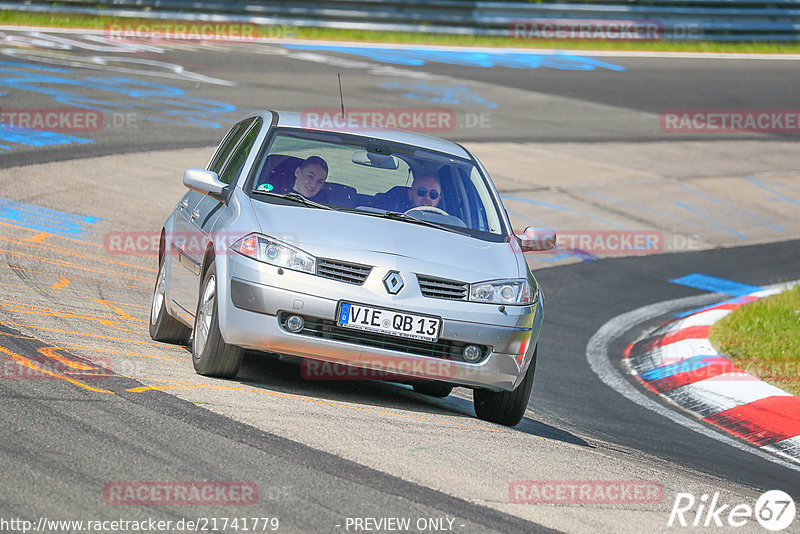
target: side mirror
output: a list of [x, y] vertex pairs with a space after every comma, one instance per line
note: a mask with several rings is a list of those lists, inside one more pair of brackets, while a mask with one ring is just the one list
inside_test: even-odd
[[218, 176], [215, 172], [202, 169], [189, 169], [184, 172], [183, 181], [185, 186], [194, 191], [208, 195], [218, 200], [222, 201], [224, 197], [227, 184], [220, 181]]
[[524, 232], [515, 235], [519, 241], [520, 247], [523, 252], [544, 251], [554, 249], [557, 240], [555, 231], [546, 228], [532, 227], [527, 227]]

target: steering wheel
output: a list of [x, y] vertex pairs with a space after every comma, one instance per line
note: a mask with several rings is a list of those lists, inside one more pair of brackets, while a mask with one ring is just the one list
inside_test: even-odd
[[450, 216], [447, 212], [440, 208], [433, 206], [420, 206], [409, 209], [404, 213], [407, 214], [413, 211], [417, 210], [425, 212], [437, 213], [446, 216]]

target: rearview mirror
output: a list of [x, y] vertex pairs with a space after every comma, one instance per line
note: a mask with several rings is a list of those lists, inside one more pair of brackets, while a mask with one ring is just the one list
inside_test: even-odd
[[397, 160], [394, 156], [373, 152], [365, 151], [354, 152], [351, 162], [361, 165], [377, 168], [392, 170], [398, 169], [399, 165]]
[[185, 186], [194, 191], [208, 195], [218, 200], [223, 200], [227, 184], [220, 181], [218, 176], [215, 172], [202, 169], [189, 169], [184, 172], [183, 181]]
[[554, 249], [557, 240], [555, 231], [546, 228], [532, 227], [527, 227], [524, 232], [515, 235], [519, 241], [519, 245], [523, 252], [544, 251]]

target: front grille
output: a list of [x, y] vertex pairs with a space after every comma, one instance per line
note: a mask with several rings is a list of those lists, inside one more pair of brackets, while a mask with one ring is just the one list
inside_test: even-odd
[[[305, 322], [304, 327], [298, 334], [312, 337], [321, 338], [395, 351], [411, 354], [458, 361], [463, 361], [462, 352], [467, 343], [450, 340], [442, 339], [434, 343], [351, 329], [338, 326], [335, 321], [306, 316], [302, 316]], [[488, 355], [489, 347], [478, 345], [483, 355], [480, 361], [473, 363], [479, 363]], [[293, 314], [284, 312], [280, 317], [281, 325], [285, 326], [286, 319]]]
[[426, 297], [455, 300], [467, 300], [468, 285], [467, 283], [418, 275], [417, 276], [422, 295]]
[[317, 273], [319, 276], [344, 282], [359, 285], [363, 284], [371, 271], [372, 266], [363, 265], [336, 260], [320, 258], [317, 264]]

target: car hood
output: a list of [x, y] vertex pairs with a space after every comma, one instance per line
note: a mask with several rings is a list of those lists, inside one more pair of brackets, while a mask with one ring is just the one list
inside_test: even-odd
[[412, 223], [353, 213], [339, 212], [300, 206], [285, 206], [250, 199], [263, 234], [271, 236], [298, 247], [316, 256], [412, 271], [417, 273], [470, 282], [490, 279], [515, 278], [520, 276], [519, 265], [516, 256], [509, 243], [492, 243], [468, 236]]

